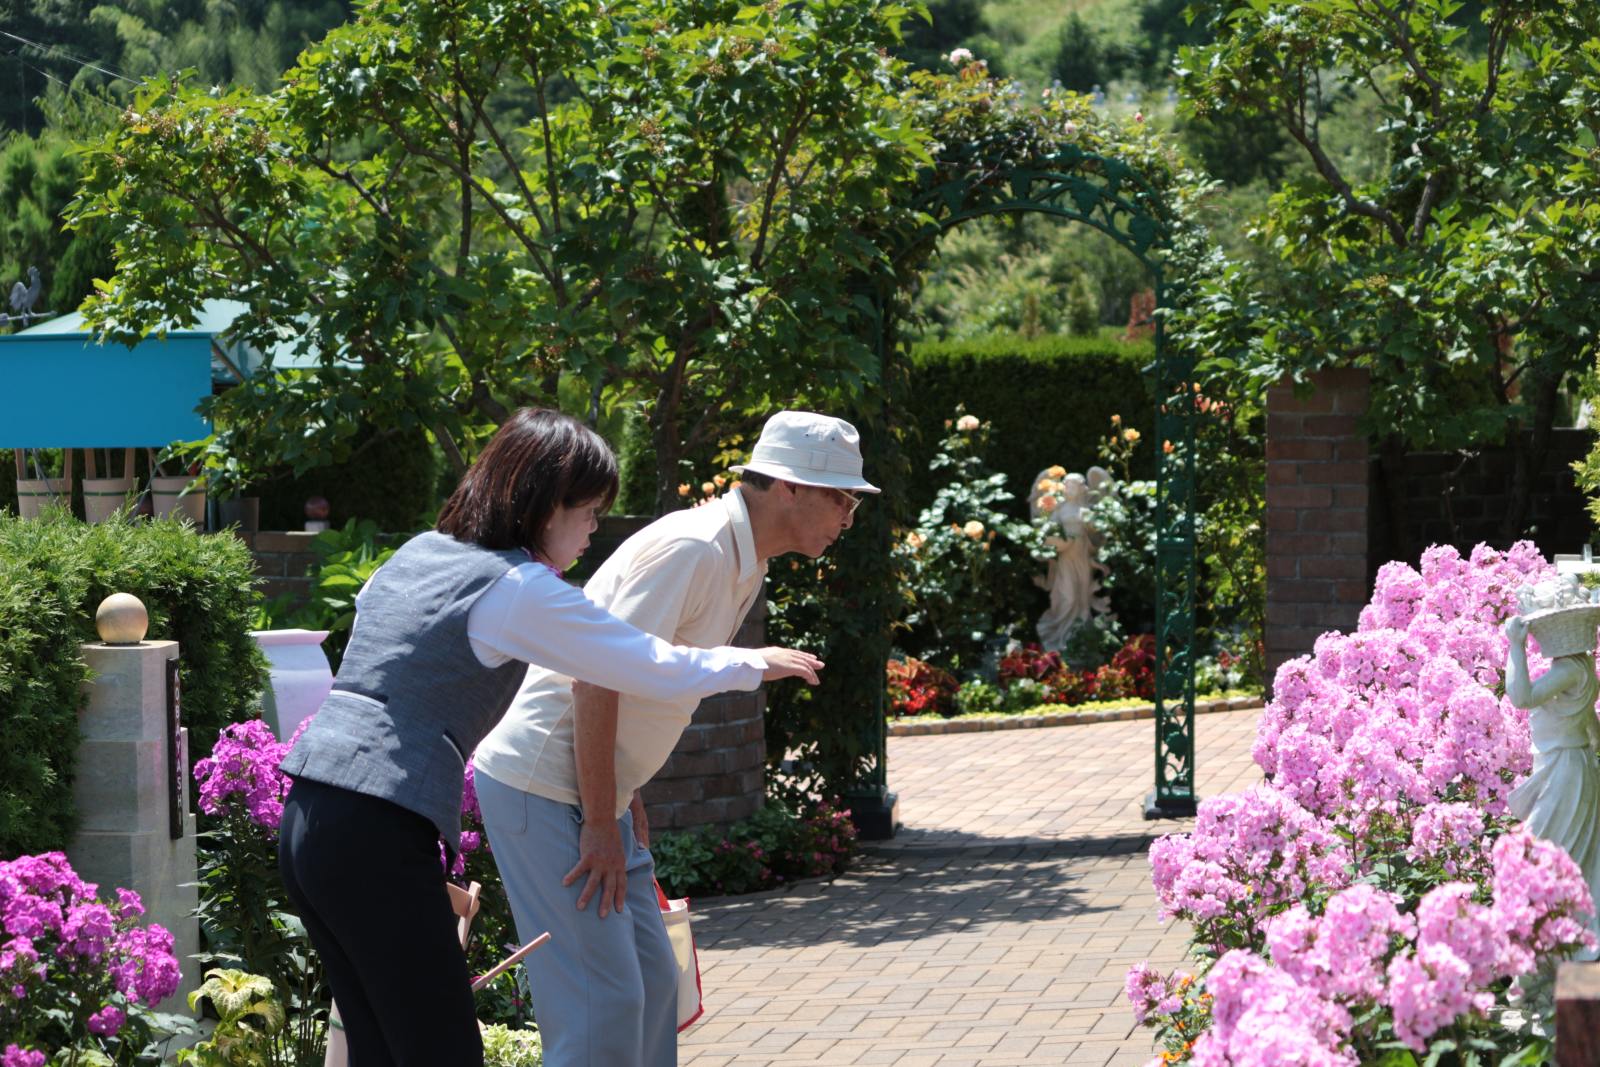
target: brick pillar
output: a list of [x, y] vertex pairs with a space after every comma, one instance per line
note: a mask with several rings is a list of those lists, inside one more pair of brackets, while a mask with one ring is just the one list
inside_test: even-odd
[[1353, 631], [1368, 594], [1369, 449], [1366, 437], [1358, 430], [1357, 421], [1367, 408], [1369, 387], [1366, 371], [1351, 369], [1321, 372], [1312, 377], [1314, 392], [1303, 398], [1296, 397], [1292, 386], [1283, 382], [1269, 388], [1267, 399], [1266, 493], [1266, 553], [1267, 585], [1265, 655], [1268, 680], [1285, 660], [1310, 652], [1317, 637], [1330, 630]]
[[[754, 814], [763, 804], [766, 754], [764, 728], [765, 691], [720, 693], [701, 702], [667, 763], [642, 790], [651, 829], [683, 830], [705, 825], [726, 826]], [[764, 646], [765, 599], [759, 596], [731, 644], [747, 647]]]
[[316, 533], [301, 531], [269, 531], [251, 532], [235, 531], [235, 535], [250, 549], [255, 560], [258, 586], [267, 601], [286, 595], [300, 603], [308, 602], [311, 590], [309, 572], [317, 558], [311, 546]]

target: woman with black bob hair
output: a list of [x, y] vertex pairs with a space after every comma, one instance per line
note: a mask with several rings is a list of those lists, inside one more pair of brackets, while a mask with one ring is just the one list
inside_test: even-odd
[[346, 1031], [352, 1067], [480, 1067], [482, 1053], [468, 973], [446, 887], [440, 840], [451, 855], [458, 851], [464, 770], [474, 748], [509, 708], [530, 662], [600, 686], [654, 699], [702, 696], [793, 676], [815, 685], [819, 659], [789, 649], [691, 648], [673, 646], [623, 623], [592, 604], [559, 573], [587, 547], [589, 535], [617, 492], [617, 461], [606, 443], [585, 425], [552, 410], [522, 409], [502, 426], [444, 506], [435, 529], [410, 539], [374, 574], [357, 598], [357, 619], [332, 691], [281, 765], [293, 779], [280, 826], [279, 865], [286, 887], [321, 958]]

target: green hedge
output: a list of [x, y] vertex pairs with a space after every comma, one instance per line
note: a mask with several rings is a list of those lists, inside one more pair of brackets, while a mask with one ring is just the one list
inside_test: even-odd
[[[1049, 337], [1028, 341], [1009, 334], [969, 340], [923, 343], [913, 348], [907, 419], [907, 450], [911, 465], [910, 514], [914, 515], [929, 503], [941, 482], [928, 465], [958, 404], [993, 426], [988, 461], [1007, 476], [1007, 486], [1024, 500], [1034, 475], [1054, 463], [1079, 472], [1098, 462], [1098, 444], [1111, 431], [1110, 416], [1121, 415], [1124, 426], [1137, 429], [1151, 446], [1155, 414], [1152, 387], [1143, 370], [1154, 361], [1154, 346], [1148, 342], [1124, 343], [1109, 337]], [[1135, 454], [1134, 477], [1153, 477], [1155, 447], [1140, 447]]]
[[77, 646], [96, 639], [92, 617], [101, 600], [112, 592], [130, 592], [145, 602], [151, 617], [149, 639], [176, 639], [182, 646], [180, 677], [183, 715], [195, 759], [208, 754], [222, 725], [255, 715], [266, 664], [249, 633], [257, 595], [253, 588], [253, 561], [242, 543], [230, 535], [202, 535], [177, 522], [123, 521], [88, 526], [58, 511], [27, 522], [0, 513], [0, 783], [0, 858], [65, 847], [73, 831], [72, 788], [85, 667]]

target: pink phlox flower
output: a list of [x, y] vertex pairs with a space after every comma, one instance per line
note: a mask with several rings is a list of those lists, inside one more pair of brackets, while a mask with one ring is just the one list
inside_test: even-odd
[[3, 1053], [0, 1053], [0, 1067], [45, 1067], [47, 1060], [45, 1052], [32, 1049], [26, 1049], [14, 1044], [7, 1044]]
[[1397, 957], [1389, 964], [1387, 998], [1393, 1017], [1396, 1036], [1416, 1052], [1425, 1051], [1427, 1039], [1461, 1015], [1471, 1012], [1484, 1015], [1494, 1003], [1493, 995], [1473, 987], [1471, 966], [1444, 943], [1432, 942], [1418, 947], [1417, 953]]
[[1136, 1023], [1143, 1024], [1153, 1016], [1172, 1016], [1183, 1007], [1182, 988], [1192, 981], [1192, 976], [1182, 971], [1175, 971], [1169, 976], [1150, 968], [1147, 961], [1133, 965], [1126, 976], [1124, 992], [1133, 1007]]
[[1207, 992], [1212, 994], [1213, 1027], [1197, 1039], [1191, 1051], [1195, 1067], [1262, 1067], [1292, 1065], [1303, 1067], [1356, 1067], [1358, 1060], [1347, 1044], [1353, 1020], [1345, 1007], [1317, 995], [1315, 991], [1248, 950], [1232, 950], [1222, 956], [1206, 976]]
[[1469, 967], [1469, 984], [1480, 988], [1488, 985], [1501, 975], [1506, 951], [1506, 935], [1493, 909], [1472, 899], [1476, 888], [1465, 882], [1452, 882], [1436, 887], [1423, 897], [1416, 910], [1417, 942], [1419, 949], [1432, 945], [1443, 945]]
[[1359, 630], [1364, 631], [1380, 629], [1404, 629], [1409, 625], [1419, 610], [1426, 591], [1426, 585], [1421, 575], [1407, 564], [1395, 560], [1380, 567], [1375, 580], [1373, 598], [1360, 614]]
[[1406, 856], [1416, 864], [1438, 859], [1448, 874], [1459, 874], [1482, 858], [1476, 847], [1485, 829], [1485, 819], [1479, 809], [1467, 803], [1449, 802], [1426, 805], [1416, 816], [1411, 826], [1411, 843]]
[[1409, 938], [1415, 929], [1413, 921], [1399, 912], [1400, 896], [1360, 883], [1331, 896], [1321, 917], [1312, 917], [1304, 905], [1298, 904], [1268, 921], [1266, 941], [1274, 964], [1324, 997], [1355, 1001], [1376, 1001], [1382, 992], [1384, 966], [1395, 943]]
[[1541, 957], [1578, 947], [1593, 948], [1596, 940], [1585, 926], [1593, 913], [1593, 900], [1582, 872], [1563, 848], [1521, 829], [1498, 837], [1491, 851], [1493, 907], [1497, 920], [1507, 936], [1505, 973], [1518, 976], [1532, 971]]
[[1342, 843], [1290, 797], [1267, 785], [1211, 798], [1200, 803], [1193, 832], [1174, 841], [1169, 837], [1152, 845], [1151, 854], [1154, 884], [1165, 914], [1199, 921], [1226, 916], [1258, 922], [1277, 904], [1299, 900], [1311, 886], [1338, 888], [1347, 883], [1348, 853]]

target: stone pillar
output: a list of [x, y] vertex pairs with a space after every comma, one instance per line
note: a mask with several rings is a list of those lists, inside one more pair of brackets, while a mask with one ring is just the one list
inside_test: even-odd
[[[147, 910], [143, 921], [158, 923], [172, 933], [183, 976], [179, 990], [159, 1007], [166, 1012], [186, 1011], [185, 997], [200, 984], [199, 964], [193, 959], [200, 947], [196, 884], [195, 820], [187, 802], [190, 781], [186, 730], [178, 738], [177, 767], [170, 756], [167, 730], [168, 664], [177, 660], [180, 646], [173, 641], [147, 641], [132, 645], [87, 644], [82, 650], [94, 677], [87, 685], [88, 706], [80, 717], [81, 740], [73, 792], [81, 827], [67, 851], [75, 871], [86, 881], [97, 883], [103, 898], [119, 887], [138, 891]], [[181, 836], [174, 838], [172, 808], [168, 799], [177, 780]]]
[[1353, 631], [1368, 594], [1369, 449], [1366, 437], [1357, 426], [1368, 405], [1369, 381], [1364, 370], [1342, 369], [1313, 375], [1313, 391], [1302, 399], [1286, 381], [1270, 387], [1267, 396], [1266, 489], [1266, 558], [1267, 580], [1265, 656], [1268, 681], [1284, 661], [1310, 652], [1317, 637], [1330, 630]]
[[[762, 688], [752, 692], [729, 692], [702, 700], [668, 762], [642, 790], [651, 830], [683, 830], [705, 825], [726, 826], [754, 814], [763, 804], [766, 753], [764, 735], [765, 692]], [[731, 644], [747, 647], [764, 646], [765, 596], [759, 597]]]

